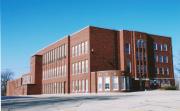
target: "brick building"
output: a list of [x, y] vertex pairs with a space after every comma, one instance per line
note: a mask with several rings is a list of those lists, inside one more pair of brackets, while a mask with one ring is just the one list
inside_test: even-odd
[[105, 92], [114, 92], [123, 91], [138, 90], [148, 88], [157, 88], [166, 86], [170, 85], [174, 85], [174, 75], [173, 68], [172, 51], [172, 47], [171, 38], [157, 35], [154, 35], [142, 32], [123, 30], [120, 31], [116, 30], [88, 26], [77, 32], [67, 36], [60, 40], [42, 49], [35, 54], [31, 58], [31, 64], [30, 73], [24, 75], [20, 78], [12, 81], [8, 81], [7, 95], [16, 95], [39, 94], [73, 93]]

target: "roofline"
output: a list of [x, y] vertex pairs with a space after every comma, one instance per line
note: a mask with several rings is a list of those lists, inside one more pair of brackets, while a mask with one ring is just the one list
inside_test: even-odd
[[49, 45], [45, 46], [34, 53], [31, 57], [35, 55], [41, 51], [54, 44], [64, 39], [69, 36], [71, 37], [72, 36], [87, 28], [91, 27], [89, 26], [90, 25], [86, 26], [83, 28], [75, 32], [74, 32], [71, 34], [66, 35], [62, 37], [54, 42], [50, 43]]
[[156, 37], [160, 36], [159, 37], [167, 38], [171, 39], [171, 36], [167, 36], [155, 34], [150, 33], [141, 31], [131, 30], [118, 30], [121, 31], [129, 31], [133, 32], [142, 33], [149, 35], [158, 36]]
[[79, 30], [72, 33], [64, 36], [54, 42], [50, 43], [49, 45], [45, 46], [37, 51], [33, 54], [32, 55], [31, 57], [35, 55], [41, 51], [45, 49], [50, 46], [51, 46], [56, 43], [64, 39], [65, 39], [65, 38], [70, 36], [70, 37], [75, 35], [85, 29], [88, 28], [92, 27], [97, 28], [108, 30], [117, 31], [131, 31], [135, 32], [144, 33], [150, 35], [158, 36], [166, 38], [170, 38], [171, 40], [171, 37], [169, 36], [159, 35], [145, 32], [133, 30], [124, 30], [126, 29], [119, 30], [107, 28], [101, 27], [99, 27], [88, 25], [80, 29]]

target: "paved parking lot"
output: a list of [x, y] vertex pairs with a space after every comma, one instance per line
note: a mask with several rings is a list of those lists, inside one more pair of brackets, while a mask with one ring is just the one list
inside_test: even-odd
[[180, 91], [163, 91], [157, 90], [155, 91], [144, 91], [140, 92], [118, 93], [112, 93], [90, 94], [81, 94], [59, 95], [40, 95], [28, 96], [6, 97], [2, 97], [2, 101], [1, 99], [2, 105], [2, 111], [180, 111]]

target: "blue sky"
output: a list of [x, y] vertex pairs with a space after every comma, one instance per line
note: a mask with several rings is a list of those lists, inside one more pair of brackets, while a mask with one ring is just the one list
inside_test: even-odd
[[180, 0], [2, 0], [1, 17], [2, 46], [1, 53], [1, 66], [2, 70], [6, 69], [10, 69], [15, 72], [16, 76], [17, 77], [24, 73], [29, 72], [30, 68], [30, 58], [36, 51], [68, 34], [70, 34], [88, 25], [92, 25], [102, 27], [117, 29], [117, 30], [124, 29], [142, 31], [157, 34], [171, 36], [173, 43], [173, 48], [174, 64], [177, 64], [178, 58], [180, 54], [180, 48], [179, 44], [180, 40]]

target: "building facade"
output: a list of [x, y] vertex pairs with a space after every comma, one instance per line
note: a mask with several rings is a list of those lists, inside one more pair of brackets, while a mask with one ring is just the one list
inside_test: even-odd
[[[145, 89], [146, 88], [158, 88], [171, 85], [174, 85], [174, 74], [173, 70], [172, 49], [172, 45], [171, 38], [167, 37], [140, 32], [135, 31], [121, 30], [121, 31], [96, 27], [92, 26], [88, 26], [77, 32], [73, 34], [69, 35], [58, 41], [42, 49], [35, 54], [31, 58], [31, 64], [30, 73], [22, 76], [21, 78], [8, 82], [7, 95], [15, 95], [38, 94], [55, 94], [74, 93], [109, 92], [129, 91]], [[15, 83], [20, 83], [16, 87]]]

